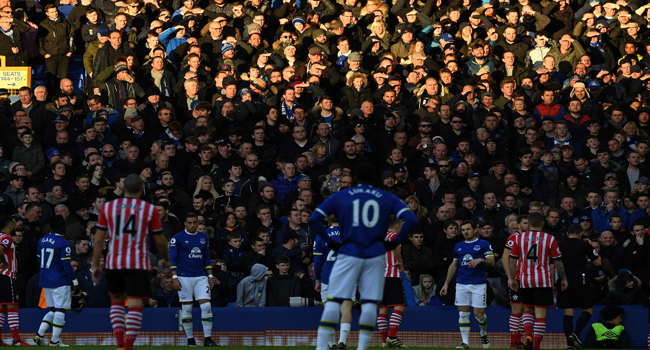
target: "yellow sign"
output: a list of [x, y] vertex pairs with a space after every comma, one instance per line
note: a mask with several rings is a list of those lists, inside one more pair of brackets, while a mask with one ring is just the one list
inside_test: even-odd
[[0, 56], [0, 88], [5, 88], [9, 90], [15, 90], [19, 89], [24, 86], [31, 87], [31, 75], [32, 71], [31, 67], [27, 66], [17, 67], [5, 67], [5, 56]]

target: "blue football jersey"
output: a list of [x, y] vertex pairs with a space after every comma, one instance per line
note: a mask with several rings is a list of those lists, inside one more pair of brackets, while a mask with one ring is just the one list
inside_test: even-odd
[[209, 251], [208, 237], [204, 232], [188, 233], [185, 229], [172, 237], [169, 244], [169, 250], [171, 270], [176, 272], [178, 276], [189, 277], [197, 277], [206, 276], [205, 270], [212, 269]]
[[51, 233], [41, 238], [38, 242], [37, 249], [37, 256], [40, 267], [40, 273], [39, 286], [46, 288], [54, 288], [68, 285], [76, 278], [70, 262], [71, 252], [70, 242], [65, 239], [58, 234]]
[[454, 249], [454, 260], [459, 260], [459, 264], [457, 280], [457, 284], [483, 284], [487, 283], [486, 265], [480, 264], [473, 268], [468, 266], [469, 262], [475, 259], [486, 258], [493, 255], [492, 247], [489, 242], [480, 239], [476, 239], [473, 241], [465, 241], [457, 243]]
[[[341, 234], [341, 245], [339, 253], [360, 258], [371, 258], [385, 254], [386, 250], [383, 243], [388, 227], [391, 214], [405, 221], [403, 229], [395, 241], [399, 243], [409, 233], [411, 228], [417, 223], [417, 219], [406, 204], [402, 200], [390, 193], [365, 184], [361, 184], [355, 187], [345, 189], [335, 193], [320, 205], [312, 215], [312, 227], [317, 224], [318, 220], [323, 220], [333, 213], [337, 217]], [[315, 227], [316, 231], [321, 235], [325, 231], [320, 231]], [[327, 237], [322, 238], [327, 241]]]
[[[320, 280], [324, 284], [329, 284], [329, 277], [339, 252], [331, 250], [323, 239], [319, 236], [317, 236], [314, 243], [313, 253], [314, 257], [314, 270], [317, 280]], [[330, 227], [327, 231], [328, 236], [332, 238], [335, 242], [340, 242], [340, 231], [338, 226], [334, 227]]]

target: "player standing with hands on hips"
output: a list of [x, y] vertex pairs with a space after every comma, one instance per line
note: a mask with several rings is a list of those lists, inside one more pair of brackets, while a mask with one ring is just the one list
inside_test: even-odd
[[66, 221], [62, 216], [54, 215], [48, 222], [52, 232], [40, 239], [37, 248], [37, 257], [40, 264], [40, 275], [39, 286], [43, 288], [47, 307], [51, 310], [44, 317], [37, 333], [33, 339], [40, 346], [45, 346], [45, 332], [52, 326], [52, 336], [50, 340], [50, 346], [69, 347], [60, 341], [60, 337], [65, 321], [65, 311], [71, 307], [71, 281], [74, 286], [75, 293], [79, 292], [79, 285], [71, 263], [71, 251], [70, 242], [62, 237], [66, 229]]
[[185, 230], [173, 236], [169, 244], [171, 271], [174, 287], [179, 293], [179, 298], [182, 305], [181, 320], [188, 339], [188, 346], [193, 347], [197, 346], [193, 333], [192, 307], [193, 297], [197, 300], [201, 309], [201, 319], [204, 332], [204, 346], [218, 346], [211, 338], [213, 317], [211, 309], [211, 291], [217, 279], [212, 275], [212, 269], [208, 241], [208, 237], [205, 233], [197, 231], [198, 227], [198, 216], [194, 213], [189, 213], [185, 218]]
[[[519, 291], [524, 307], [524, 313], [522, 317], [526, 337], [524, 345], [525, 350], [539, 349], [546, 329], [546, 317], [548, 309], [554, 307], [553, 292], [553, 274], [549, 263], [553, 263], [561, 280], [560, 284], [562, 292], [568, 288], [568, 283], [563, 264], [561, 260], [562, 256], [556, 240], [553, 236], [541, 231], [544, 223], [544, 216], [537, 211], [528, 215], [529, 230], [518, 235], [511, 246], [509, 266], [510, 272], [508, 283], [510, 289]], [[519, 275], [517, 275], [517, 267], [519, 263]], [[516, 276], [520, 280], [517, 284]]]
[[465, 240], [456, 244], [454, 248], [453, 261], [449, 267], [445, 283], [440, 292], [441, 296], [447, 294], [449, 282], [458, 273], [456, 284], [455, 304], [458, 308], [459, 314], [459, 325], [463, 343], [456, 349], [469, 349], [470, 317], [470, 307], [474, 309], [474, 314], [480, 330], [482, 348], [488, 349], [490, 344], [487, 334], [488, 319], [485, 311], [487, 304], [487, 275], [485, 267], [490, 267], [495, 265], [494, 255], [490, 243], [477, 237], [475, 224], [471, 221], [466, 221], [461, 224], [461, 233]]
[[[109, 238], [106, 265], [107, 288], [111, 298], [110, 318], [116, 339], [118, 349], [131, 350], [141, 328], [143, 301], [151, 297], [148, 246], [150, 233], [165, 264], [169, 265], [168, 245], [163, 233], [160, 217], [156, 207], [152, 204], [139, 199], [143, 190], [143, 182], [137, 174], [130, 174], [124, 180], [124, 198], [119, 198], [104, 204], [100, 213], [95, 236], [95, 246], [93, 260], [93, 281], [96, 285], [101, 280], [102, 270], [100, 263], [107, 233]], [[129, 312], [126, 316], [124, 305], [127, 298]]]
[[[339, 253], [330, 277], [328, 300], [325, 304], [318, 331], [317, 350], [327, 350], [331, 330], [338, 324], [341, 302], [350, 299], [356, 284], [360, 293], [361, 313], [359, 320], [360, 328], [358, 350], [367, 350], [375, 326], [377, 315], [377, 305], [383, 298], [386, 252], [394, 249], [409, 233], [417, 223], [417, 218], [405, 203], [393, 194], [373, 187], [376, 180], [376, 170], [374, 166], [363, 163], [355, 169], [357, 186], [341, 190], [333, 194], [315, 210], [310, 219], [310, 224], [321, 238], [334, 250]], [[335, 242], [328, 234], [322, 222], [332, 213], [337, 218], [341, 231], [341, 242]], [[404, 221], [402, 230], [393, 241], [384, 241], [391, 214]]]

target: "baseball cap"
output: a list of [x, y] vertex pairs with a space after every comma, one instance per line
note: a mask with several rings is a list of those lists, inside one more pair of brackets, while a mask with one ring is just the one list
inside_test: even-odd
[[230, 146], [230, 144], [227, 140], [223, 139], [221, 139], [217, 141], [214, 143], [218, 146]]
[[441, 36], [441, 40], [443, 40], [449, 42], [453, 41], [453, 37], [450, 33], [446, 33]]
[[362, 61], [362, 57], [360, 53], [356, 52], [353, 52], [348, 56], [348, 60], [354, 62], [358, 62]]
[[605, 180], [607, 180], [611, 178], [613, 178], [617, 180], [617, 175], [613, 173], [607, 173], [605, 176]]
[[68, 122], [68, 118], [66, 116], [62, 115], [58, 115], [55, 119], [54, 122], [58, 122], [63, 123]]
[[316, 46], [313, 46], [309, 48], [309, 54], [312, 55], [318, 55], [322, 54], [322, 52], [321, 48]]
[[597, 90], [601, 88], [601, 84], [597, 81], [596, 80], [592, 80], [589, 84], [588, 86], [590, 90]]
[[640, 182], [641, 183], [648, 185], [650, 184], [650, 180], [647, 177], [643, 176], [644, 177], [639, 177], [635, 182], [635, 184]]
[[471, 172], [470, 174], [469, 172], [468, 179], [470, 178], [479, 177], [480, 179], [481, 175], [477, 172]]

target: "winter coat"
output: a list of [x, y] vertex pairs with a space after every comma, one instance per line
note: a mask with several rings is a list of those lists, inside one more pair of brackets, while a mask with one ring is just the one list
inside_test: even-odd
[[41, 55], [65, 55], [74, 51], [72, 43], [73, 30], [69, 22], [59, 13], [59, 17], [54, 21], [46, 17], [39, 25], [39, 31], [37, 36], [39, 41], [39, 51]]
[[[28, 58], [22, 44], [22, 34], [29, 31], [32, 27], [14, 17], [12, 29], [13, 29], [13, 38], [3, 33], [0, 37], [0, 55], [6, 56], [5, 66], [26, 66]], [[17, 47], [20, 51], [17, 53], [13, 53], [12, 48]]]
[[293, 190], [298, 190], [298, 176], [294, 176], [292, 180], [285, 179], [283, 174], [279, 174], [276, 180], [271, 181], [270, 184], [274, 187], [275, 191], [275, 197], [282, 203], [284, 199], [284, 196]]
[[27, 171], [29, 171], [36, 175], [44, 168], [45, 162], [43, 152], [40, 146], [32, 144], [28, 149], [23, 143], [19, 143], [16, 147], [13, 153], [12, 161], [21, 163], [21, 164], [25, 165]]

